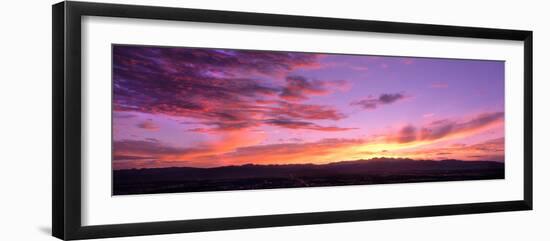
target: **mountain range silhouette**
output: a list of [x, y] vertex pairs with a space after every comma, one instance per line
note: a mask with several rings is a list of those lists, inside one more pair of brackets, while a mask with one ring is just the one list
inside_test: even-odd
[[416, 160], [405, 158], [375, 158], [366, 160], [362, 159], [358, 160], [342, 161], [323, 164], [278, 164], [267, 165], [251, 164], [226, 166], [209, 168], [179, 167], [117, 170], [113, 171], [113, 195], [157, 193], [238, 190], [282, 188], [331, 186], [421, 182], [470, 180], [499, 179], [504, 178], [504, 163], [492, 161], [466, 161], [450, 159], [437, 161], [431, 160]]

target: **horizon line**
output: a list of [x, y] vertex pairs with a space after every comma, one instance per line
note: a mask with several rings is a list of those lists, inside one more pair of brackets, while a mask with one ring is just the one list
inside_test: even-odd
[[369, 161], [379, 159], [402, 160], [424, 162], [430, 161], [435, 162], [449, 161], [470, 162], [488, 162], [503, 163], [504, 165], [504, 160], [462, 160], [449, 158], [445, 159], [417, 159], [409, 158], [377, 157], [372, 157], [374, 158], [365, 159], [347, 160], [327, 162], [328, 163], [298, 163], [276, 164], [262, 164], [248, 163], [237, 165], [231, 165], [208, 167], [203, 167], [181, 166], [153, 167], [151, 168], [127, 168], [117, 169], [111, 167], [112, 171], [135, 170], [165, 169], [176, 168], [182, 168], [205, 169], [211, 169], [229, 167], [257, 166], [282, 166], [305, 165], [321, 166], [326, 165], [348, 162]]

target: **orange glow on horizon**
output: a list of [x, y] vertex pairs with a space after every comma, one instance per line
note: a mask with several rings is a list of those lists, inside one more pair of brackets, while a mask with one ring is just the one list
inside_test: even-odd
[[[446, 146], [430, 148], [426, 147], [438, 143], [461, 139], [494, 128], [502, 128], [503, 122], [499, 120], [482, 127], [469, 129], [459, 132], [450, 134], [442, 138], [431, 140], [423, 140], [401, 143], [394, 139], [381, 137], [376, 138], [347, 140], [341, 139], [328, 140], [317, 142], [293, 144], [258, 145], [265, 137], [265, 133], [259, 132], [229, 132], [217, 141], [212, 143], [202, 143], [196, 150], [185, 153], [163, 155], [155, 161], [155, 167], [185, 166], [208, 167], [231, 165], [256, 164], [298, 164], [302, 163], [323, 164], [339, 161], [365, 159], [380, 157], [393, 158], [406, 158], [428, 160], [447, 159], [452, 158], [466, 160], [476, 160], [470, 157], [476, 155], [489, 157], [498, 156], [498, 152], [480, 151], [475, 148]], [[492, 147], [497, 150], [503, 149], [503, 141]], [[449, 154], [443, 159], [436, 154], [444, 151]], [[144, 153], [124, 153], [128, 155], [139, 155]], [[242, 133], [256, 133], [253, 135], [246, 135]], [[481, 146], [483, 143], [476, 144]]]

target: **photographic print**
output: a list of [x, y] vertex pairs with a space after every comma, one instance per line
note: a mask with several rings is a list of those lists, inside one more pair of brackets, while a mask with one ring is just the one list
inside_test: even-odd
[[52, 5], [52, 236], [65, 240], [133, 236], [334, 223], [529, 210], [533, 207], [533, 31], [525, 30], [319, 17], [172, 7], [65, 1]]
[[378, 184], [503, 179], [505, 158], [504, 149], [504, 61], [323, 53], [129, 45], [112, 44], [112, 143], [113, 195], [168, 193]]

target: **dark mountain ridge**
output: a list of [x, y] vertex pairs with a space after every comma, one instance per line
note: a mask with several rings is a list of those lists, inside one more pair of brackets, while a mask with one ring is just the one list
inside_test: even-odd
[[492, 161], [465, 161], [448, 159], [439, 161], [427, 160], [417, 160], [401, 158], [374, 158], [367, 160], [357, 160], [334, 162], [326, 164], [292, 164], [270, 165], [247, 164], [238, 166], [228, 166], [208, 168], [180, 167], [117, 170], [113, 171], [113, 180], [114, 194], [201, 191], [254, 189], [290, 187], [323, 186], [392, 183], [434, 181], [490, 179], [504, 178], [504, 163]]

